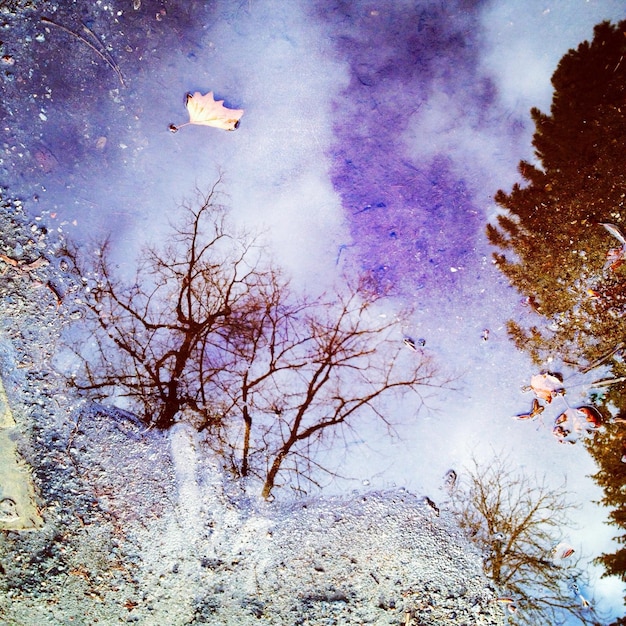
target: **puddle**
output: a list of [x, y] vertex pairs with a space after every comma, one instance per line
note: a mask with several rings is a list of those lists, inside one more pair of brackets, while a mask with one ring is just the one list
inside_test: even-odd
[[[58, 3], [18, 1], [4, 4], [0, 17], [1, 127], [0, 183], [6, 187], [2, 198], [21, 198], [25, 213], [6, 203], [1, 210], [25, 231], [42, 232], [41, 254], [51, 254], [52, 266], [28, 269], [38, 257], [27, 237], [5, 231], [0, 258], [2, 290], [10, 315], [4, 325], [3, 379], [60, 399], [40, 423], [29, 414], [16, 427], [34, 442], [24, 450], [33, 457], [45, 450], [34, 471], [52, 520], [65, 500], [43, 476], [55, 463], [80, 495], [71, 530], [84, 540], [56, 573], [130, 615], [149, 615], [150, 592], [121, 599], [76, 565], [81, 555], [96, 558], [90, 520], [106, 525], [112, 566], [126, 585], [140, 587], [130, 571], [152, 539], [151, 524], [165, 526], [161, 547], [168, 559], [160, 564], [158, 550], [145, 556], [143, 576], [158, 588], [157, 573], [169, 577], [178, 545], [208, 551], [212, 508], [223, 497], [207, 486], [218, 479], [201, 452], [208, 425], [193, 441], [178, 435], [171, 440], [125, 413], [93, 408], [112, 439], [98, 438], [79, 416], [89, 410], [53, 371], [77, 367], [64, 344], [55, 358], [46, 353], [30, 370], [15, 366], [31, 346], [51, 344], [86, 311], [82, 280], [70, 272], [71, 259], [59, 256], [58, 239], [68, 237], [87, 258], [99, 240], [111, 235], [111, 265], [123, 280], [132, 280], [142, 245], [164, 246], [198, 191], [205, 193], [221, 177], [220, 196], [233, 227], [257, 233], [296, 294], [305, 289], [313, 298], [350, 278], [376, 303], [377, 320], [403, 319], [392, 329], [401, 359], [428, 357], [439, 366], [447, 385], [419, 396], [385, 400], [384, 411], [398, 436], [393, 439], [371, 419], [320, 449], [319, 463], [338, 469], [314, 475], [327, 496], [401, 487], [432, 500], [446, 515], [451, 509], [441, 480], [452, 467], [460, 477], [473, 458], [488, 460], [495, 453], [507, 455], [512, 467], [559, 487], [565, 477], [581, 509], [560, 538], [588, 560], [616, 549], [607, 520], [610, 510], [592, 504], [604, 494], [590, 476], [599, 471], [608, 480], [600, 448], [620, 446], [619, 397], [611, 385], [593, 386], [599, 379], [612, 377], [607, 362], [582, 375], [559, 353], [539, 367], [509, 336], [508, 319], [525, 328], [539, 323], [534, 304], [513, 288], [494, 262], [485, 230], [500, 212], [493, 195], [519, 182], [518, 161], [533, 160], [531, 106], [549, 112], [552, 95], [550, 76], [567, 50], [592, 37], [595, 23], [623, 18], [621, 2], [569, 4], [458, 2], [218, 2], [140, 1]], [[168, 126], [187, 122], [186, 93], [211, 92], [229, 108], [245, 111], [236, 130], [189, 125], [172, 134]], [[569, 598], [592, 595], [599, 615], [620, 615], [622, 590], [614, 578], [601, 580], [602, 568], [588, 565], [590, 580]], [[140, 443], [128, 468], [153, 486], [145, 465], [158, 458], [166, 506], [151, 492], [146, 501], [131, 476], [125, 486], [114, 449], [133, 450], [124, 436]], [[521, 389], [542, 371], [563, 372], [567, 395], [552, 404]], [[45, 551], [44, 542], [69, 542], [48, 525], [40, 544], [27, 545], [12, 537], [0, 556], [2, 567], [12, 551]], [[169, 601], [160, 618], [176, 623], [192, 619], [194, 602], [187, 597], [180, 615]], [[579, 407], [600, 405], [603, 428], [596, 433]], [[20, 497], [0, 497], [0, 523], [14, 515]], [[208, 569], [185, 561], [181, 570], [196, 583]], [[609, 250], [620, 243], [607, 227], [595, 234]], [[44, 335], [28, 332], [38, 315], [50, 326]], [[566, 415], [568, 435], [556, 437], [554, 419]], [[292, 489], [277, 489], [277, 500], [289, 500]], [[223, 463], [236, 469], [238, 450]], [[174, 596], [189, 592], [180, 578]], [[201, 620], [211, 613], [209, 601], [203, 603]], [[130, 409], [118, 392], [118, 409]], [[297, 492], [302, 484], [283, 477]], [[38, 604], [30, 597], [19, 610]]]

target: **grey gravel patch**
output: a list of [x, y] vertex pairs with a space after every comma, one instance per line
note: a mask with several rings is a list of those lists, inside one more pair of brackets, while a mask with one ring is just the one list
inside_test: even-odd
[[288, 505], [257, 505], [229, 531], [238, 538], [239, 550], [235, 552], [225, 549], [236, 537], [224, 537], [219, 545], [219, 555], [205, 561], [209, 576], [205, 575], [207, 594], [196, 598], [194, 623], [223, 623], [236, 617], [236, 624], [424, 624], [435, 625], [466, 624], [504, 624], [504, 619], [495, 592], [482, 572], [480, 556], [469, 546], [447, 513], [435, 519], [417, 497], [404, 491], [371, 493], [347, 498], [324, 498]]

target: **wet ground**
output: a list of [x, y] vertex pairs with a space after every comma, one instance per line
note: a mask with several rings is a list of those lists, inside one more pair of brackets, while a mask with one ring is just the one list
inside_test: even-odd
[[[25, 229], [34, 224], [54, 235], [45, 249], [54, 251], [55, 237], [69, 236], [84, 246], [111, 231], [120, 269], [129, 271], [140, 243], [162, 237], [182, 198], [207, 187], [223, 172], [223, 187], [235, 221], [249, 228], [264, 228], [277, 261], [310, 291], [322, 291], [348, 270], [365, 274], [370, 292], [387, 297], [390, 313], [409, 307], [414, 310], [404, 334], [419, 341], [454, 378], [454, 390], [431, 397], [431, 411], [417, 415], [412, 405], [389, 407], [402, 427], [400, 439], [377, 446], [365, 430], [339, 451], [344, 479], [327, 484], [327, 493], [345, 493], [365, 482], [374, 489], [402, 485], [418, 493], [437, 493], [446, 469], [463, 465], [472, 453], [488, 457], [492, 450], [505, 450], [514, 465], [548, 475], [557, 485], [565, 475], [580, 501], [579, 529], [571, 529], [569, 539], [592, 558], [611, 544], [603, 512], [591, 503], [600, 493], [588, 477], [595, 467], [582, 446], [558, 446], [549, 427], [510, 419], [530, 408], [530, 396], [520, 391], [537, 369], [509, 342], [506, 319], [530, 320], [533, 314], [494, 266], [483, 229], [495, 213], [493, 194], [516, 181], [516, 163], [530, 154], [529, 106], [549, 107], [549, 76], [561, 55], [591, 33], [592, 25], [621, 11], [610, 1], [589, 7], [532, 8], [525, 23], [512, 2], [510, 12], [479, 2], [395, 4], [320, 2], [293, 6], [270, 2], [142, 2], [59, 3], [43, 1], [3, 3], [0, 15], [1, 124], [0, 182], [23, 201]], [[53, 421], [59, 430], [58, 452], [70, 465], [75, 402], [50, 372], [51, 355], [40, 350], [76, 310], [58, 306], [43, 267], [5, 284], [5, 332], [3, 373], [9, 399], [19, 403], [29, 386], [45, 396], [39, 405], [57, 397]], [[186, 127], [172, 135], [167, 125], [186, 121], [185, 93], [211, 90], [230, 107], [245, 109], [239, 128], [232, 133], [205, 127]], [[537, 78], [534, 82], [522, 72], [515, 84], [500, 65], [516, 49]], [[4, 233], [5, 255], [31, 262], [39, 256], [27, 244]], [[538, 53], [528, 25], [558, 30], [558, 42]], [[169, 462], [156, 434], [135, 463], [157, 456], [166, 474]], [[56, 463], [52, 455], [35, 475], [45, 503], [56, 499], [45, 487], [46, 464]], [[619, 585], [597, 583], [609, 606], [618, 607]], [[122, 426], [112, 434], [106, 453], [114, 466], [116, 437], [129, 436], [131, 426]], [[160, 515], [161, 500], [156, 492], [137, 516]], [[572, 379], [572, 398], [586, 400], [585, 376]], [[88, 489], [98, 489], [97, 474], [113, 471], [103, 462]], [[31, 417], [22, 430], [35, 436], [37, 420]], [[29, 309], [30, 298], [46, 304], [43, 312]], [[99, 512], [111, 528], [122, 522]], [[82, 513], [71, 522], [78, 530], [85, 521]], [[11, 305], [10, 288], [22, 290]], [[46, 433], [47, 449], [54, 449], [52, 434]], [[30, 334], [37, 335], [36, 350], [29, 346]]]

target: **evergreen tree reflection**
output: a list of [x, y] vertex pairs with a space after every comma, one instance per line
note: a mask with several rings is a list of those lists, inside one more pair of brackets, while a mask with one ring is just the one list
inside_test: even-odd
[[626, 376], [626, 239], [626, 20], [616, 26], [606, 22], [596, 25], [592, 42], [585, 42], [562, 58], [551, 80], [555, 90], [549, 116], [535, 108], [530, 111], [536, 128], [533, 140], [537, 163], [520, 162], [520, 172], [527, 185], [515, 185], [509, 194], [500, 190], [494, 199], [505, 210], [487, 230], [489, 240], [501, 250], [494, 255], [497, 265], [522, 294], [535, 314], [535, 323], [509, 322], [509, 333], [517, 345], [529, 352], [537, 362], [556, 354], [583, 372], [604, 365], [616, 381], [595, 399], [607, 419], [606, 428], [587, 444], [600, 469], [593, 477], [604, 490], [603, 503], [612, 508], [611, 523], [619, 529], [619, 549], [598, 559], [608, 572], [626, 580], [626, 386], [620, 379]]

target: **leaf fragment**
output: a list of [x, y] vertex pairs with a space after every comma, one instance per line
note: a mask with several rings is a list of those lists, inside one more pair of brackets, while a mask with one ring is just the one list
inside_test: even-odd
[[603, 419], [599, 411], [593, 406], [586, 405], [575, 408], [568, 408], [556, 418], [554, 423], [553, 434], [560, 443], [566, 443], [573, 444], [581, 438], [592, 436], [593, 432], [596, 431], [602, 427]]
[[514, 416], [516, 420], [533, 420], [544, 411], [545, 407], [539, 403], [536, 397], [533, 401], [532, 409], [529, 413], [525, 413]]
[[604, 268], [605, 272], [609, 268], [614, 271], [623, 263], [626, 256], [626, 239], [623, 234], [620, 227], [612, 223], [600, 222], [599, 224], [603, 226], [614, 238], [622, 244], [621, 248], [613, 248], [608, 251], [607, 256], [607, 260]]
[[562, 560], [567, 558], [572, 555], [575, 551], [573, 547], [569, 544], [565, 542], [561, 542], [552, 549], [552, 555], [554, 559]]
[[542, 373], [531, 376], [531, 382], [530, 387], [535, 394], [537, 398], [541, 399], [548, 403], [551, 403], [553, 397], [557, 395], [563, 395], [565, 392], [562, 379], [559, 375], [548, 372], [542, 372]]

